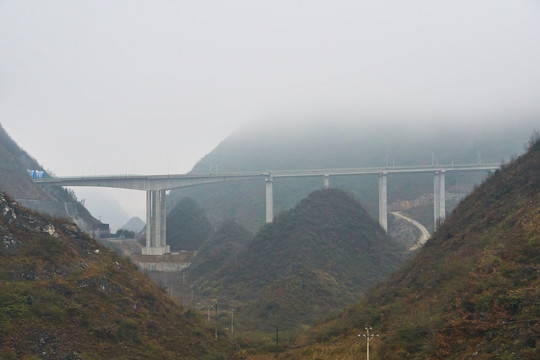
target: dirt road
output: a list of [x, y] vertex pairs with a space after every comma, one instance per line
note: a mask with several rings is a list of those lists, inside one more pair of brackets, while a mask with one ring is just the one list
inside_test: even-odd
[[414, 225], [421, 231], [421, 235], [413, 246], [409, 248], [410, 251], [415, 250], [419, 248], [430, 238], [430, 234], [426, 228], [421, 224], [415, 220], [404, 215], [400, 212], [391, 212], [393, 215], [403, 219], [413, 224]]

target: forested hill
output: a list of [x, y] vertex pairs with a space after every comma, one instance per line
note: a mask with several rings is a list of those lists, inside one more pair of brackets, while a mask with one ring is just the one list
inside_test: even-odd
[[211, 236], [204, 244], [193, 260], [191, 264], [186, 270], [190, 282], [197, 283], [216, 276], [213, 275], [218, 272], [231, 263], [238, 254], [252, 239], [253, 235], [245, 229], [236, 221], [229, 219], [222, 224]]
[[[244, 305], [239, 311], [244, 315], [238, 321], [243, 321], [247, 329], [270, 330], [272, 322], [279, 323], [281, 329], [294, 329], [321, 319], [349, 303], [368, 286], [397, 268], [404, 260], [405, 249], [387, 237], [381, 228], [349, 194], [337, 189], [315, 191], [292, 209], [282, 214], [256, 234], [253, 240], [243, 247], [233, 261], [229, 261], [220, 269], [214, 269], [211, 263], [200, 263], [198, 271], [200, 281], [196, 286], [197, 291], [239, 301]], [[206, 277], [201, 276], [201, 266], [207, 266]]]
[[364, 326], [369, 323], [381, 337], [371, 343], [374, 358], [402, 359], [540, 359], [540, 279], [539, 275], [540, 253], [540, 139], [537, 135], [531, 142], [527, 153], [506, 165], [489, 178], [460, 204], [414, 259], [383, 283], [372, 288], [358, 304], [344, 312], [336, 319], [318, 328], [312, 337], [321, 343], [282, 358], [356, 359], [366, 351], [365, 342], [359, 341], [357, 334], [364, 332]]
[[180, 307], [160, 289], [139, 271], [132, 262], [102, 247], [83, 233], [73, 224], [63, 220], [52, 220], [22, 208], [12, 199], [0, 193], [0, 359], [7, 359], [147, 359], [216, 359], [229, 353], [227, 343], [214, 340], [212, 331], [204, 327], [198, 316]]
[[[281, 124], [258, 128], [254, 127], [238, 131], [226, 139], [194, 166], [192, 173], [214, 173], [245, 170], [260, 171], [287, 169], [342, 168], [375, 166], [430, 165], [432, 161], [440, 163], [498, 163], [524, 151], [524, 145], [534, 127], [532, 121], [524, 122], [517, 121], [511, 126], [504, 127], [495, 123], [489, 126], [472, 125], [459, 128], [431, 128], [428, 123], [421, 126], [414, 122], [391, 126], [382, 124], [356, 125], [331, 121], [326, 124], [307, 124], [294, 126]], [[264, 182], [251, 181], [209, 185], [173, 190], [167, 204], [171, 208], [184, 197], [191, 197], [201, 206], [212, 223], [217, 226], [227, 217], [236, 217], [249, 231], [256, 232], [265, 222], [265, 189]], [[417, 205], [410, 214], [430, 230], [433, 223], [432, 205], [429, 201], [433, 190], [433, 178], [428, 175], [401, 175], [388, 178], [388, 204], [405, 202]], [[287, 179], [280, 178], [274, 180], [274, 214], [289, 209], [314, 190], [322, 188], [322, 178]], [[373, 217], [377, 217], [378, 201], [377, 177], [341, 177], [330, 177], [330, 186], [343, 189], [354, 194]], [[484, 173], [474, 174], [448, 174], [446, 183], [449, 196], [447, 203], [448, 211], [484, 177]]]

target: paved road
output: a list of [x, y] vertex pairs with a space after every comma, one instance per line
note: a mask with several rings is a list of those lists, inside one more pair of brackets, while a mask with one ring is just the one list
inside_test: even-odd
[[430, 234], [426, 228], [421, 224], [415, 220], [404, 215], [400, 212], [391, 212], [393, 215], [403, 219], [411, 223], [417, 227], [421, 232], [421, 235], [413, 246], [409, 248], [410, 251], [415, 250], [419, 248], [430, 238]]

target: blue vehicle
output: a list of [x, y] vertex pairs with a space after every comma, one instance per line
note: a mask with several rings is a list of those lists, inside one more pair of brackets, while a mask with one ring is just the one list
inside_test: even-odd
[[42, 179], [47, 177], [47, 175], [45, 171], [37, 170], [33, 170], [27, 169], [28, 173], [31, 177], [33, 179]]

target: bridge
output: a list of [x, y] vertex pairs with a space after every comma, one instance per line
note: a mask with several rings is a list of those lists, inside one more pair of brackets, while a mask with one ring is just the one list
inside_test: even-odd
[[166, 243], [166, 223], [165, 196], [167, 190], [197, 185], [244, 180], [265, 181], [266, 187], [266, 223], [273, 222], [273, 179], [281, 178], [322, 177], [324, 188], [328, 188], [330, 184], [330, 177], [357, 175], [379, 175], [379, 223], [383, 230], [388, 231], [387, 212], [387, 176], [393, 174], [404, 174], [425, 173], [434, 175], [434, 229], [446, 217], [446, 197], [445, 174], [451, 172], [483, 172], [494, 171], [499, 168], [499, 164], [467, 164], [455, 165], [444, 165], [381, 167], [349, 168], [335, 169], [281, 170], [258, 172], [240, 172], [209, 174], [145, 175], [92, 176], [78, 177], [52, 177], [33, 180], [37, 183], [47, 185], [105, 187], [129, 189], [146, 191], [146, 247], [142, 249], [142, 255], [162, 255], [170, 252], [170, 247]]

